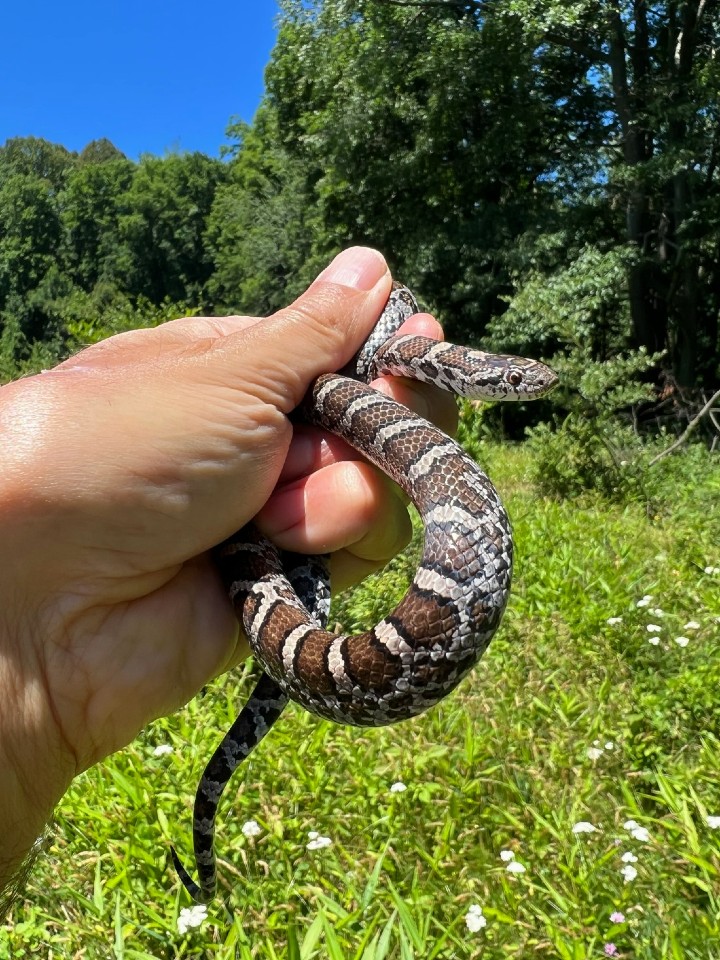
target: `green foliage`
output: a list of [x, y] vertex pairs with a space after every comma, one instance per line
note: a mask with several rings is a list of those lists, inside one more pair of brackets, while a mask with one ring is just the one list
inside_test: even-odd
[[[711, 698], [718, 681], [718, 574], [704, 571], [720, 566], [720, 515], [711, 509], [720, 494], [720, 468], [701, 450], [675, 459], [658, 515], [650, 518], [641, 506], [542, 498], [529, 483], [534, 467], [529, 450], [483, 443], [476, 448], [512, 514], [517, 548], [514, 590], [503, 625], [477, 669], [452, 696], [421, 718], [393, 727], [361, 731], [328, 724], [291, 707], [238, 773], [222, 803], [217, 835], [222, 893], [201, 926], [180, 934], [176, 919], [187, 902], [169, 866], [168, 845], [179, 844], [189, 854], [192, 793], [205, 761], [252, 688], [252, 669], [224, 679], [174, 717], [157, 721], [128, 748], [77, 779], [58, 811], [57, 832], [48, 858], [41, 860], [24, 901], [0, 929], [0, 956], [106, 957], [109, 947], [127, 957], [308, 958], [417, 958], [598, 957], [607, 941], [635, 960], [705, 960], [720, 952], [720, 833], [707, 818], [720, 815], [720, 718]], [[335, 605], [335, 616], [349, 614], [352, 628], [365, 628], [380, 613], [379, 596], [392, 603], [413, 569], [415, 545], [404, 559]], [[488, 925], [473, 934], [464, 923], [471, 904], [481, 906]], [[333, 840], [324, 850], [306, 849], [311, 829]], [[526, 873], [510, 874], [500, 851], [511, 851]], [[635, 838], [625, 824], [632, 819], [649, 832], [647, 840]], [[240, 827], [253, 818], [261, 835], [247, 838]], [[572, 833], [580, 820], [598, 827], [593, 834]], [[627, 882], [620, 870], [630, 864], [638, 875]], [[174, 752], [156, 756], [157, 745], [170, 745]], [[390, 792], [398, 780], [408, 789]]]
[[0, 305], [4, 305], [12, 295], [27, 296], [41, 283], [46, 273], [54, 263], [61, 236], [61, 226], [54, 197], [47, 183], [30, 175], [16, 174], [0, 180]]
[[46, 141], [19, 137], [0, 148], [0, 380], [50, 367], [79, 345], [135, 326], [151, 326], [165, 318], [197, 313], [208, 304], [208, 282], [214, 268], [205, 236], [217, 189], [227, 178], [227, 166], [200, 154], [170, 155], [164, 158], [144, 157], [137, 165], [128, 160], [107, 140], [94, 141], [78, 156]]
[[155, 304], [142, 297], [132, 300], [119, 294], [112, 288], [97, 287], [91, 296], [77, 291], [62, 305], [67, 341], [66, 348], [71, 353], [85, 346], [98, 342], [116, 334], [136, 329], [149, 328], [177, 318], [199, 315], [198, 307], [167, 300], [160, 304]]
[[59, 192], [65, 184], [68, 173], [72, 170], [76, 162], [76, 156], [61, 145], [51, 143], [41, 138], [29, 137], [9, 138], [0, 149], [0, 183], [4, 183], [7, 177], [20, 176], [42, 181], [54, 195]]
[[84, 291], [90, 291], [102, 278], [105, 283], [114, 281], [122, 285], [125, 281], [122, 271], [124, 257], [119, 230], [119, 221], [125, 207], [125, 196], [131, 185], [136, 169], [135, 165], [123, 157], [109, 158], [101, 163], [84, 161], [82, 154], [78, 164], [70, 176], [60, 199], [68, 270], [73, 282]]
[[258, 112], [253, 129], [236, 123], [228, 131], [237, 141], [228, 181], [218, 189], [208, 223], [207, 242], [215, 268], [208, 285], [210, 294], [218, 308], [254, 315], [266, 315], [289, 303], [305, 289], [324, 264], [317, 260], [313, 251], [318, 238], [319, 224], [312, 195], [308, 192], [305, 166], [286, 150], [279, 139], [274, 111], [265, 106]]
[[524, 43], [519, 22], [489, 15], [478, 23], [452, 10], [429, 6], [419, 11], [377, 3], [347, 4], [339, 0], [310, 4], [286, 1], [277, 45], [267, 75], [269, 103], [277, 113], [278, 130], [289, 153], [301, 161], [322, 221], [319, 252], [327, 253], [354, 241], [374, 244], [386, 252], [394, 269], [442, 312], [455, 336], [478, 335], [508, 284], [507, 252], [552, 192], [551, 184], [538, 180], [547, 167], [547, 154], [567, 133], [570, 114], [559, 109], [553, 84], [540, 82], [530, 48]]
[[607, 430], [601, 432], [595, 424], [569, 416], [556, 431], [545, 424], [540, 424], [531, 431], [531, 443], [537, 455], [537, 467], [534, 481], [545, 494], [571, 498], [590, 490], [594, 490], [610, 498], [625, 500], [635, 491], [636, 472], [632, 470], [628, 476], [627, 461], [619, 461], [612, 443], [618, 439], [616, 429], [609, 437]]
[[[535, 483], [544, 494], [573, 498], [585, 491], [595, 491], [607, 497], [622, 501], [632, 498], [649, 501], [660, 473], [648, 473], [649, 460], [658, 449], [642, 439], [632, 419], [634, 409], [655, 396], [647, 377], [663, 357], [631, 348], [623, 282], [632, 251], [612, 249], [604, 252], [592, 245], [572, 252], [565, 267], [548, 277], [537, 267], [509, 303], [506, 313], [489, 326], [491, 346], [523, 355], [544, 355], [559, 377], [559, 385], [546, 402], [554, 411], [554, 424], [540, 423], [528, 431], [536, 459]], [[544, 248], [557, 248], [559, 237], [546, 237]]]
[[[168, 300], [210, 309], [266, 314], [292, 299], [338, 249], [355, 242], [372, 243], [384, 251], [394, 271], [426, 298], [455, 339], [473, 342], [503, 324], [523, 344], [539, 342], [535, 318], [543, 304], [552, 313], [561, 302], [592, 363], [637, 349], [658, 355], [680, 386], [713, 385], [720, 371], [719, 272], [720, 212], [716, 139], [719, 101], [718, 20], [700, 0], [647, 7], [601, 0], [435, 3], [376, 0], [282, 0], [278, 39], [267, 72], [267, 94], [252, 126], [233, 123], [227, 163], [196, 155], [172, 155], [130, 163], [109, 141], [94, 141], [78, 155], [36, 138], [15, 138], [0, 149], [0, 312], [12, 296], [29, 297], [53, 265], [86, 295], [108, 283], [133, 301], [142, 296], [156, 306]], [[17, 309], [28, 345], [57, 338], [57, 324], [37, 300], [33, 315]]]
[[204, 242], [205, 230], [217, 187], [226, 179], [226, 170], [223, 164], [199, 153], [189, 154], [171, 154], [163, 158], [145, 155], [137, 166], [127, 191], [121, 198], [122, 210], [117, 224], [122, 251], [118, 264], [123, 276], [123, 290], [133, 296], [144, 296], [157, 305], [167, 299], [201, 301], [205, 286], [212, 272], [212, 262]]

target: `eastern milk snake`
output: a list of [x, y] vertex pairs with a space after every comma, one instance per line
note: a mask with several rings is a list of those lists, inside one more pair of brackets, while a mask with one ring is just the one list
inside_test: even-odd
[[324, 374], [313, 383], [300, 410], [303, 420], [339, 436], [390, 477], [406, 492], [420, 513], [426, 531], [422, 560], [407, 594], [395, 610], [368, 633], [343, 637], [325, 631], [330, 598], [326, 558], [282, 554], [250, 524], [216, 548], [217, 565], [255, 656], [264, 670], [252, 695], [206, 767], [196, 794], [193, 828], [194, 850], [200, 883], [195, 883], [172, 850], [173, 863], [192, 898], [205, 903], [215, 895], [214, 823], [219, 799], [234, 770], [267, 733], [291, 698], [316, 715], [344, 724], [379, 726], [416, 716], [452, 691], [484, 652], [502, 617], [510, 589], [513, 547], [509, 519], [489, 478], [461, 448], [438, 429], [367, 384], [384, 373], [425, 381], [464, 397], [500, 400], [533, 399], [553, 388], [557, 376], [542, 363], [518, 357], [489, 354], [417, 336], [395, 336], [396, 329], [419, 308], [411, 293], [397, 283], [373, 332], [343, 374]]

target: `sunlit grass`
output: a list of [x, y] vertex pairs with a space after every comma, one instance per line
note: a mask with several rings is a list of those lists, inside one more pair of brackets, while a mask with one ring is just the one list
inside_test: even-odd
[[[204, 762], [252, 688], [250, 668], [222, 681], [176, 716], [154, 723], [131, 747], [78, 780], [58, 812], [58, 828], [49, 856], [37, 870], [26, 899], [0, 933], [0, 956], [106, 957], [333, 958], [372, 960], [383, 958], [547, 957], [720, 958], [720, 734], [720, 575], [704, 571], [720, 564], [720, 469], [716, 466], [679, 474], [672, 495], [653, 505], [609, 506], [599, 501], [558, 502], [536, 498], [528, 481], [528, 453], [490, 446], [480, 451], [513, 516], [517, 547], [516, 584], [504, 624], [479, 667], [452, 697], [423, 717], [390, 729], [362, 730], [333, 726], [290, 707], [226, 792], [218, 824], [221, 894], [198, 927], [177, 928], [180, 909], [191, 906], [169, 866], [168, 845], [175, 842], [189, 861], [192, 799]], [[335, 607], [335, 616], [356, 629], [383, 612], [404, 588], [413, 560], [406, 558]], [[311, 830], [332, 842], [309, 850]], [[255, 819], [260, 833], [246, 836], [241, 827]]]

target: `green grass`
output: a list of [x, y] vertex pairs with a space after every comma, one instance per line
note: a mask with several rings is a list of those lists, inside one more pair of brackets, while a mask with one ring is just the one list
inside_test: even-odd
[[[527, 450], [486, 446], [480, 452], [513, 517], [517, 552], [515, 589], [505, 620], [483, 661], [454, 695], [423, 717], [390, 729], [360, 730], [323, 723], [292, 706], [228, 788], [218, 824], [221, 894], [200, 928], [178, 932], [178, 910], [190, 905], [169, 865], [168, 848], [174, 842], [189, 863], [192, 795], [205, 761], [251, 689], [251, 670], [224, 679], [178, 714], [155, 723], [132, 746], [78, 780], [60, 808], [54, 840], [8, 924], [0, 929], [0, 957], [76, 958], [342, 958], [348, 960], [535, 957], [568, 960], [604, 956], [607, 942], [634, 960], [720, 959], [720, 829], [710, 829], [707, 816], [720, 816], [720, 577], [703, 571], [720, 565], [720, 467], [705, 455], [678, 456], [650, 513], [644, 504], [621, 506], [588, 499], [564, 502], [538, 498], [529, 481], [532, 465]], [[413, 550], [336, 607], [334, 615], [355, 629], [385, 611], [403, 589], [412, 568]], [[482, 907], [488, 925], [470, 933], [464, 919], [473, 903]], [[309, 830], [333, 839], [325, 849], [307, 850]], [[634, 839], [622, 824], [631, 819], [648, 830], [649, 840]], [[500, 852], [510, 850], [526, 872], [510, 874]], [[239, 828], [253, 818], [262, 834], [247, 839]], [[598, 827], [594, 833], [573, 834], [573, 825], [584, 820]], [[661, 626], [659, 645], [649, 644], [649, 623]], [[173, 753], [154, 756], [158, 744], [171, 744]], [[628, 883], [620, 872], [625, 865], [638, 871]], [[647, 593], [653, 598], [646, 608], [635, 605]], [[407, 785], [405, 792], [390, 792], [397, 780]]]

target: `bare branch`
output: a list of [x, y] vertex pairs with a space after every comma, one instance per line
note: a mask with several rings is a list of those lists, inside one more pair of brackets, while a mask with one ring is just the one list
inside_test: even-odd
[[578, 40], [569, 36], [550, 30], [545, 32], [544, 39], [548, 42], [557, 46], [564, 47], [583, 57], [596, 59], [606, 63], [609, 62], [609, 57], [600, 49], [599, 45], [596, 47]]
[[720, 400], [720, 388], [715, 393], [688, 425], [679, 438], [663, 451], [662, 451], [650, 461], [649, 466], [653, 466], [657, 462], [671, 453], [687, 440], [690, 435], [697, 427], [701, 419], [712, 410], [714, 404]]

